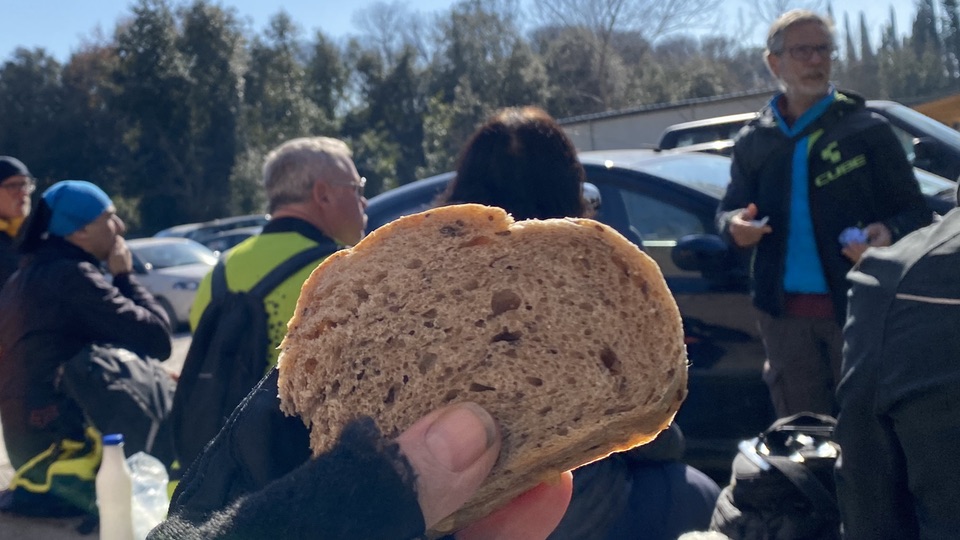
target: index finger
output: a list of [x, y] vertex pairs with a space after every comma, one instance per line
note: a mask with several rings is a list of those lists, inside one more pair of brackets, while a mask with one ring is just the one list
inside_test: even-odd
[[572, 473], [564, 472], [556, 482], [545, 482], [522, 494], [502, 508], [457, 533], [455, 537], [459, 540], [543, 540], [556, 528], [563, 516], [571, 499], [573, 486]]

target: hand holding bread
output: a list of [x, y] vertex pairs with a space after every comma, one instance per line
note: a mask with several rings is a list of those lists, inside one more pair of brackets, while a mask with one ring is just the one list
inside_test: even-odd
[[502, 433], [502, 448], [493, 471], [468, 504], [433, 528], [439, 532], [457, 530], [500, 507], [528, 489], [567, 470], [651, 440], [671, 422], [686, 393], [686, 358], [680, 314], [656, 264], [613, 229], [588, 219], [571, 219], [515, 222], [501, 209], [476, 205], [456, 205], [407, 216], [377, 230], [353, 248], [327, 258], [304, 285], [282, 349], [279, 366], [281, 407], [288, 414], [298, 414], [311, 429], [311, 448], [316, 455], [330, 448], [343, 425], [358, 415], [371, 415], [383, 433], [395, 437], [431, 410], [462, 401], [476, 402], [495, 418]]

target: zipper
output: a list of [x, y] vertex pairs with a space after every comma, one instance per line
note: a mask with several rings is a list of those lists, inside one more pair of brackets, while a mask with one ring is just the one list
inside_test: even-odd
[[905, 293], [897, 293], [895, 298], [902, 300], [909, 300], [931, 304], [950, 305], [960, 305], [960, 299], [954, 298], [931, 297], [929, 296], [914, 295]]

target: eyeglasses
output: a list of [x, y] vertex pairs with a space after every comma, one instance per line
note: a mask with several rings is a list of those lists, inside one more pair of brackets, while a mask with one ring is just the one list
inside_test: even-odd
[[35, 190], [36, 186], [35, 182], [29, 179], [26, 180], [16, 181], [0, 184], [0, 188], [6, 189], [9, 193], [14, 194], [21, 191], [30, 194]]
[[798, 45], [786, 48], [785, 51], [781, 51], [775, 54], [781, 55], [785, 52], [789, 53], [791, 58], [798, 61], [810, 61], [815, 51], [821, 59], [837, 60], [838, 56], [838, 50], [831, 44], [824, 44], [820, 45]]
[[366, 177], [360, 177], [358, 182], [342, 183], [336, 183], [335, 185], [354, 187], [356, 189], [356, 193], [358, 197], [362, 197], [364, 193], [365, 186], [367, 182]]

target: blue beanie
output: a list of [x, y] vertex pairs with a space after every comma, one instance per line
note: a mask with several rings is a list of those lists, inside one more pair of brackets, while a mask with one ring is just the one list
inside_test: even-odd
[[56, 183], [43, 193], [42, 197], [51, 211], [51, 215], [48, 232], [56, 236], [65, 237], [82, 228], [99, 217], [104, 212], [113, 205], [108, 195], [98, 187], [90, 182], [77, 180], [67, 180]]

